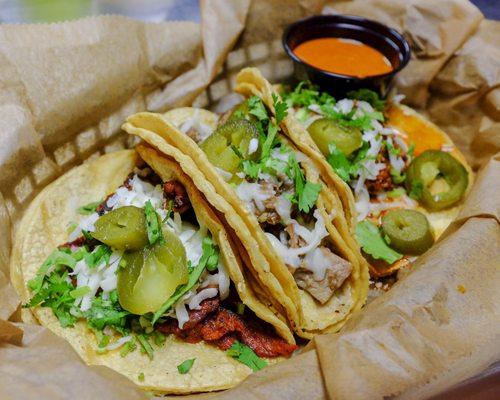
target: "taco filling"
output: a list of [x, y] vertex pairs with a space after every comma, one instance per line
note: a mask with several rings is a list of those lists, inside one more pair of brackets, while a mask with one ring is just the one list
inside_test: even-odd
[[289, 356], [297, 347], [280, 338], [271, 327], [256, 317], [241, 301], [231, 281], [218, 248], [207, 228], [199, 223], [184, 187], [178, 180], [164, 182], [147, 166], [134, 170], [120, 187], [105, 199], [79, 208], [79, 213], [87, 215], [72, 228], [67, 243], [60, 245], [45, 261], [34, 278], [27, 282], [32, 296], [26, 307], [50, 307], [62, 327], [73, 327], [77, 321], [85, 321], [98, 342], [98, 353], [119, 350], [122, 356], [138, 347], [152, 359], [155, 346], [162, 346], [166, 335], [172, 334], [189, 343], [205, 342], [221, 349], [235, 351], [243, 347], [261, 357]]
[[[339, 100], [303, 81], [292, 91], [287, 91], [282, 95], [288, 110], [306, 129], [319, 150], [339, 177], [349, 185], [354, 193], [358, 222], [356, 229], [356, 236], [372, 267], [372, 276], [382, 276], [390, 274], [403, 266], [408, 266], [412, 256], [421, 254], [431, 247], [435, 237], [428, 220], [429, 214], [454, 206], [461, 200], [468, 186], [468, 174], [462, 163], [450, 154], [454, 147], [444, 142], [439, 149], [428, 150], [425, 143], [415, 144], [406, 133], [391, 126], [387, 118], [388, 106], [375, 92], [365, 89], [349, 93], [347, 98]], [[426, 138], [422, 132], [418, 137]]]
[[255, 216], [266, 236], [293, 276], [298, 287], [306, 291], [320, 304], [327, 303], [353, 271], [351, 263], [336, 255], [323, 217], [315, 205], [323, 185], [306, 179], [306, 172], [301, 164], [308, 161], [303, 154], [295, 150], [289, 142], [279, 134], [280, 130], [279, 126], [286, 113], [285, 104], [275, 99], [275, 107], [282, 111], [275, 120], [271, 118], [264, 104], [257, 96], [250, 98], [220, 119], [217, 128], [207, 137], [198, 129], [192, 129], [197, 123], [186, 121], [179, 127], [183, 132], [200, 141], [199, 145], [225, 181], [233, 187], [238, 197], [244, 204], [247, 210]]

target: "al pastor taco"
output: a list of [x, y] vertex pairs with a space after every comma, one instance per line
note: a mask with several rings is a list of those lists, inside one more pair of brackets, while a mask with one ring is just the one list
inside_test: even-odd
[[177, 163], [144, 144], [135, 149], [108, 154], [72, 170], [48, 186], [31, 204], [18, 227], [11, 264], [12, 278], [25, 303], [23, 312], [30, 311], [37, 321], [68, 341], [87, 363], [105, 365], [126, 376], [145, 389], [160, 393], [186, 393], [224, 389], [235, 385], [252, 372], [291, 354], [297, 347], [285, 319], [271, 309], [246, 278], [249, 273], [238, 253], [237, 247], [204, 197]]

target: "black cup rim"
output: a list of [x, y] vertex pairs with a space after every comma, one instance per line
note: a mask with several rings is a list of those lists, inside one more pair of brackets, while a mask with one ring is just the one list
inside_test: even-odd
[[[318, 71], [330, 77], [344, 79], [359, 83], [370, 80], [394, 76], [407, 65], [411, 58], [411, 51], [410, 46], [406, 39], [395, 29], [376, 21], [355, 15], [341, 14], [335, 14], [327, 15], [316, 15], [296, 21], [288, 25], [285, 29], [282, 36], [282, 44], [288, 56], [295, 62]], [[307, 63], [298, 57], [293, 51], [289, 44], [290, 33], [296, 28], [301, 25], [310, 23], [312, 21], [318, 21], [333, 20], [332, 22], [343, 23], [350, 23], [354, 25], [362, 26], [367, 23], [378, 27], [396, 37], [402, 44], [404, 51], [400, 51], [402, 58], [400, 64], [395, 68], [384, 74], [372, 75], [360, 78], [358, 77], [330, 72]]]

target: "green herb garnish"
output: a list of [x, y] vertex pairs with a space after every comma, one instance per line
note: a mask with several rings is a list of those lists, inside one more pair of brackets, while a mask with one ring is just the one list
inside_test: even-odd
[[383, 111], [386, 105], [386, 101], [380, 98], [379, 94], [377, 92], [364, 88], [357, 90], [348, 92], [347, 95], [349, 98], [368, 102], [373, 108], [379, 111]]
[[181, 374], [187, 374], [191, 369], [196, 359], [197, 358], [191, 358], [193, 359], [188, 359], [183, 362], [177, 366], [178, 372]]
[[146, 218], [146, 224], [148, 240], [151, 246], [158, 242], [163, 240], [163, 234], [161, 228], [160, 219], [153, 206], [150, 200], [148, 200], [145, 205], [144, 210]]
[[154, 351], [151, 345], [148, 340], [147, 336], [143, 334], [140, 334], [136, 336], [139, 343], [141, 347], [141, 351], [146, 354], [151, 359], [153, 359], [154, 353]]
[[93, 202], [87, 204], [78, 208], [77, 207], [77, 212], [82, 215], [89, 215], [94, 213], [99, 205], [102, 203], [102, 199], [101, 201]]
[[379, 228], [369, 221], [365, 220], [357, 224], [355, 230], [356, 237], [364, 252], [376, 259], [381, 259], [391, 264], [402, 258], [402, 254], [399, 253], [390, 248], [384, 240]]
[[229, 356], [246, 365], [250, 368], [255, 372], [259, 371], [267, 366], [267, 362], [261, 358], [257, 356], [253, 350], [249, 347], [237, 341], [226, 351]]

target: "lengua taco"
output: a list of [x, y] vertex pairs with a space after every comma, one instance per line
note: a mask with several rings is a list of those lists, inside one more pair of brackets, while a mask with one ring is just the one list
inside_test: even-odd
[[[87, 363], [105, 365], [125, 375], [143, 388], [161, 393], [185, 393], [223, 389], [234, 386], [252, 372], [275, 360], [289, 356], [298, 347], [284, 318], [274, 313], [257, 295], [246, 279], [248, 272], [223, 226], [202, 195], [175, 162], [166, 158], [150, 147], [139, 145], [136, 151], [128, 150], [109, 154], [72, 170], [47, 187], [31, 204], [18, 228], [11, 265], [13, 281], [25, 302], [24, 311], [30, 310], [39, 322], [67, 340]], [[97, 202], [77, 207], [92, 200]]]
[[[284, 122], [290, 138], [304, 152], [314, 159], [323, 176], [337, 175], [335, 184], [339, 192], [348, 190], [354, 194], [354, 206], [357, 216], [355, 231], [364, 253], [369, 261], [372, 276], [379, 277], [391, 275], [400, 268], [409, 266], [413, 258], [427, 250], [457, 215], [461, 202], [472, 183], [472, 172], [465, 159], [447, 135], [436, 126], [409, 108], [399, 104], [390, 104], [379, 98], [375, 92], [364, 90], [350, 93], [348, 98], [338, 100], [303, 81], [293, 90], [280, 90], [289, 114]], [[246, 95], [258, 95], [271, 109], [274, 89], [256, 69], [250, 68], [240, 73], [236, 90]]]
[[[300, 336], [309, 338], [318, 333], [338, 330], [352, 313], [364, 304], [368, 287], [368, 267], [349, 229], [342, 203], [336, 192], [329, 189], [312, 161], [283, 134], [282, 124], [286, 106], [275, 98], [274, 106], [283, 112], [274, 118], [260, 98], [254, 96], [223, 120], [209, 111], [186, 108], [172, 110], [163, 115], [150, 113], [140, 113], [129, 117], [123, 127], [127, 132], [137, 135], [166, 155], [175, 158], [214, 208], [223, 213], [225, 221], [238, 237], [242, 257], [247, 257], [255, 278], [276, 309], [286, 314], [293, 329]], [[278, 285], [272, 286], [272, 280], [277, 281]]]

